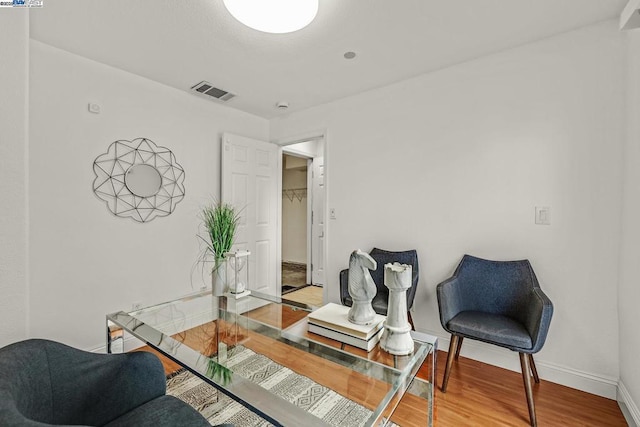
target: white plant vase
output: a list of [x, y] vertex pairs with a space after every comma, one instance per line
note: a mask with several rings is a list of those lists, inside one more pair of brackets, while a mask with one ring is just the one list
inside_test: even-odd
[[226, 290], [227, 286], [227, 282], [226, 265], [224, 258], [217, 258], [212, 272], [212, 295], [217, 296], [223, 295]]

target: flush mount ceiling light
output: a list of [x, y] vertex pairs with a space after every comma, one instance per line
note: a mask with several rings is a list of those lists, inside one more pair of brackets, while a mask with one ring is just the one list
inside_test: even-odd
[[224, 0], [224, 4], [233, 17], [248, 27], [264, 32], [281, 34], [293, 32], [303, 28], [310, 24], [314, 19], [318, 10], [318, 0]]

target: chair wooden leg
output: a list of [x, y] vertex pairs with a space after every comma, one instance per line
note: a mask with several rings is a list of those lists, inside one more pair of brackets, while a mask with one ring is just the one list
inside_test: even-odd
[[530, 364], [531, 372], [536, 383], [540, 383], [540, 381], [534, 359], [532, 354], [528, 354], [530, 360]]
[[447, 387], [450, 373], [451, 373], [452, 365], [455, 357], [455, 353], [458, 345], [458, 342], [460, 337], [456, 335], [451, 335], [449, 350], [447, 359], [443, 381], [441, 389], [443, 393], [446, 392]]
[[463, 341], [463, 337], [461, 336], [460, 335], [458, 342], [455, 353], [455, 360], [458, 360], [462, 345]]
[[532, 427], [537, 427], [537, 422], [534, 403], [533, 396], [532, 384], [530, 372], [530, 359], [528, 354], [524, 353], [519, 353], [520, 360], [523, 380], [527, 401], [530, 419], [530, 423]]
[[409, 322], [413, 331], [415, 331], [415, 328], [414, 324], [410, 311], [407, 311], [408, 319]]

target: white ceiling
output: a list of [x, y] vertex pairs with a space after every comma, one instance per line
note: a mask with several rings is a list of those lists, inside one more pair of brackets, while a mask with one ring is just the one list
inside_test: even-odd
[[[236, 94], [226, 105], [270, 119], [285, 112], [275, 108], [276, 102], [284, 100], [290, 103], [289, 112], [307, 108], [471, 59], [601, 21], [618, 17], [628, 0], [321, 0], [317, 19], [305, 29], [289, 34], [266, 34], [245, 27], [229, 15], [221, 0], [45, 0], [43, 9], [30, 9], [30, 29], [32, 38], [57, 47], [183, 90], [203, 80]], [[346, 60], [342, 55], [347, 51], [357, 52], [356, 59]]]

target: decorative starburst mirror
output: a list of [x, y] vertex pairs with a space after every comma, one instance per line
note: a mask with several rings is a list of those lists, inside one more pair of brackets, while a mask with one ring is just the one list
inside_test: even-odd
[[185, 192], [183, 183], [185, 174], [181, 166], [176, 162], [174, 154], [167, 148], [157, 146], [154, 142], [146, 138], [137, 138], [132, 141], [120, 140], [113, 142], [108, 148], [107, 152], [97, 157], [92, 167], [96, 176], [93, 183], [93, 189], [96, 196], [103, 200], [114, 215], [121, 217], [128, 217], [140, 222], [148, 222], [159, 216], [166, 216], [172, 213], [177, 205], [184, 197]]

